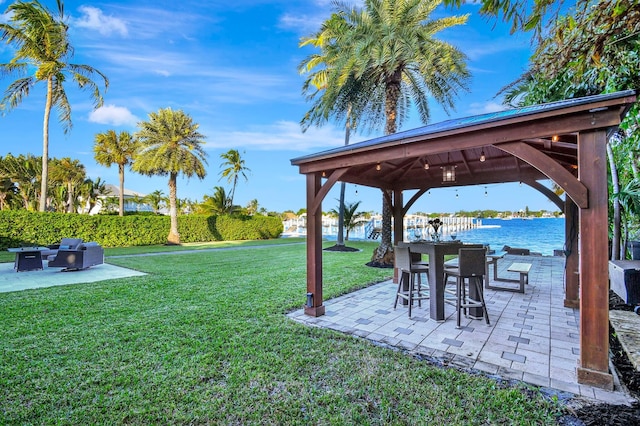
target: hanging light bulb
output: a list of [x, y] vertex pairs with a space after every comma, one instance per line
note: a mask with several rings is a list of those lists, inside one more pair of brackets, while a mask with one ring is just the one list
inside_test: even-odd
[[381, 170], [381, 166], [380, 163], [377, 163], [376, 168], [377, 171], [380, 171]]
[[483, 150], [481, 151], [480, 162], [485, 162], [486, 159], [484, 151]]
[[488, 195], [487, 188], [485, 185], [485, 189], [484, 193], [485, 197]]
[[430, 167], [428, 162], [425, 162], [424, 167], [425, 170], [429, 170]]
[[459, 198], [458, 190], [456, 188], [456, 196], [455, 194], [456, 198]]

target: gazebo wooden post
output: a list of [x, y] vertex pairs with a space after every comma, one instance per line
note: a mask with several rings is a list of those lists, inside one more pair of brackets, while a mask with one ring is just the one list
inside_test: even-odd
[[580, 357], [577, 372], [578, 383], [591, 385], [607, 389], [613, 390], [613, 377], [609, 370], [609, 315], [608, 262], [607, 250], [608, 244], [608, 198], [606, 148], [606, 132], [601, 130], [578, 133], [578, 178], [588, 189], [588, 208], [580, 208], [579, 227], [580, 233]]
[[324, 315], [325, 311], [325, 307], [323, 304], [322, 283], [322, 215], [321, 202], [317, 202], [321, 187], [321, 173], [308, 173], [306, 177], [307, 186], [306, 190], [307, 216], [307, 302], [305, 305], [305, 314], [316, 317]]
[[[392, 208], [393, 220], [393, 243], [394, 247], [399, 243], [397, 242], [403, 241], [404, 230], [403, 199], [403, 195], [401, 190], [393, 190], [393, 204]], [[398, 283], [398, 270], [394, 267], [394, 275], [393, 282]]]
[[566, 197], [565, 206], [565, 244], [566, 250], [570, 250], [566, 254], [565, 270], [566, 284], [564, 306], [571, 308], [579, 308], [579, 282], [580, 278], [579, 267], [579, 254], [578, 239], [579, 213], [576, 204], [568, 197]]

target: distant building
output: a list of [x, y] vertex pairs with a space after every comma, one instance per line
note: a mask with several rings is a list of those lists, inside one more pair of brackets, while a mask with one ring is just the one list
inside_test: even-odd
[[[109, 209], [118, 212], [119, 210], [119, 197], [120, 191], [118, 186], [107, 183], [106, 187], [108, 195], [102, 195], [98, 197], [98, 201], [90, 213], [91, 214], [97, 214], [105, 209]], [[151, 205], [142, 201], [146, 196], [146, 194], [141, 193], [124, 188], [124, 212], [153, 212]], [[115, 198], [115, 204], [112, 202]]]

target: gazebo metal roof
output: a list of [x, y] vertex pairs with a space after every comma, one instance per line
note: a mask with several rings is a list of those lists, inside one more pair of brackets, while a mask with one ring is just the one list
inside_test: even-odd
[[[321, 172], [326, 177], [338, 169], [349, 167], [340, 177], [340, 181], [391, 190], [426, 189], [443, 186], [475, 185], [508, 182], [532, 183], [544, 179], [553, 179], [561, 187], [567, 191], [568, 175], [577, 177], [577, 133], [586, 128], [615, 128], [629, 106], [627, 99], [635, 96], [634, 90], [556, 102], [450, 120], [292, 159], [290, 163], [300, 167], [300, 173]], [[456, 169], [456, 182], [442, 182], [442, 167], [454, 165]], [[540, 170], [538, 162], [554, 161], [557, 168], [551, 176]], [[524, 154], [529, 160], [516, 156], [514, 150]], [[584, 195], [578, 201], [579, 205], [584, 203]]]

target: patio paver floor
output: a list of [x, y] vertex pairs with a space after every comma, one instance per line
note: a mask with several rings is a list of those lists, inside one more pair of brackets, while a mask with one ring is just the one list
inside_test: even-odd
[[390, 280], [324, 302], [326, 314], [318, 318], [305, 315], [303, 309], [291, 312], [289, 317], [304, 324], [332, 329], [407, 350], [411, 353], [463, 368], [471, 368], [493, 375], [497, 375], [611, 404], [628, 404], [634, 400], [617, 381], [613, 392], [578, 384], [576, 374], [579, 358], [579, 310], [564, 307], [564, 257], [521, 256], [508, 255], [498, 263], [498, 277], [518, 278], [518, 274], [506, 271], [513, 261], [533, 263], [525, 294], [484, 289], [491, 325], [487, 326], [483, 319], [476, 320], [463, 317], [462, 329], [456, 329], [456, 315], [454, 306], [445, 305], [445, 322], [439, 322], [429, 319], [429, 301], [423, 301], [421, 308], [414, 304], [412, 318], [408, 318], [406, 307], [399, 305], [395, 311], [393, 307], [396, 285]]

